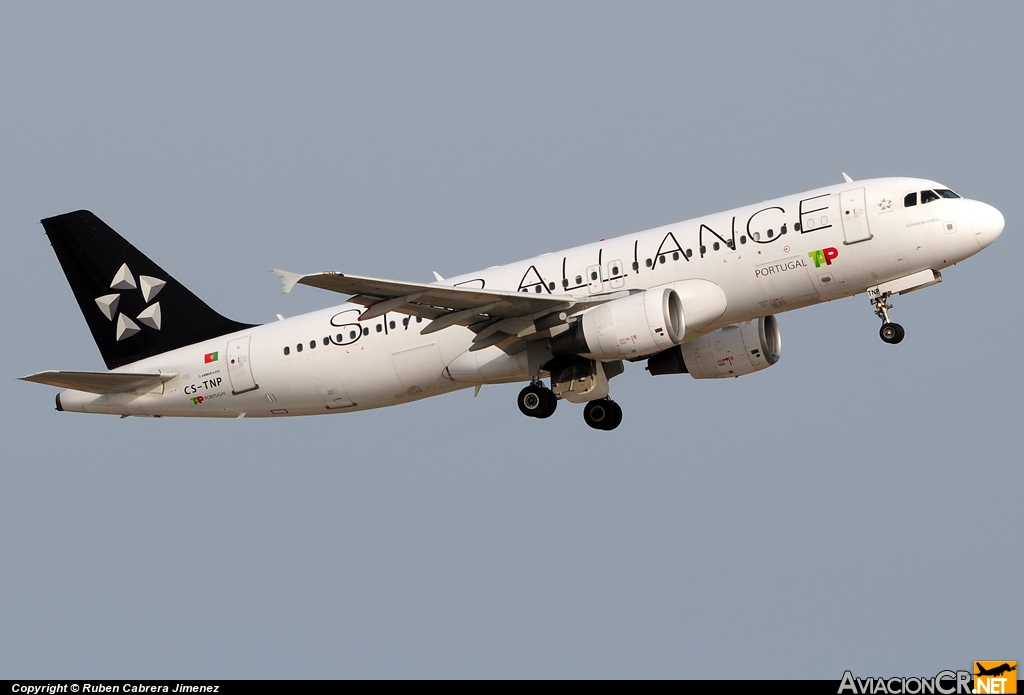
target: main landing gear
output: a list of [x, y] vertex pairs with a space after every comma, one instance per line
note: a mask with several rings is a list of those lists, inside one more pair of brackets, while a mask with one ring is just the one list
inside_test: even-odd
[[[549, 418], [556, 410], [558, 399], [552, 391], [538, 381], [530, 384], [521, 390], [517, 399], [517, 404], [520, 410], [524, 415], [541, 419]], [[618, 404], [608, 398], [603, 398], [588, 402], [584, 409], [584, 419], [587, 425], [595, 429], [607, 431], [613, 430], [618, 427], [622, 420], [622, 409]]]
[[538, 381], [522, 389], [517, 400], [518, 407], [525, 416], [543, 419], [550, 417], [555, 412], [557, 405], [557, 399], [553, 392]]
[[607, 398], [589, 401], [584, 408], [584, 419], [587, 425], [597, 430], [611, 431], [618, 427], [622, 420], [622, 409], [618, 404]]
[[888, 310], [894, 308], [887, 302], [891, 294], [885, 293], [872, 301], [875, 307], [875, 313], [883, 322], [879, 332], [881, 339], [888, 344], [898, 344], [905, 338], [905, 329], [899, 324], [891, 322], [888, 315]]

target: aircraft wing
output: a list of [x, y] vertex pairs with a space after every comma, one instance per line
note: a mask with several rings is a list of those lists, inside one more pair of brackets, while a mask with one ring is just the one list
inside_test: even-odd
[[87, 372], [51, 370], [32, 374], [19, 379], [26, 381], [99, 394], [111, 394], [151, 389], [176, 377], [177, 373], [160, 373], [148, 374], [113, 372]]
[[543, 337], [536, 323], [539, 319], [565, 311], [554, 323], [549, 320], [545, 330], [550, 330], [556, 323], [564, 323], [568, 315], [577, 313], [588, 307], [629, 295], [629, 291], [583, 297], [560, 294], [532, 293], [403, 282], [328, 272], [301, 274], [275, 269], [275, 273], [282, 278], [284, 292], [289, 292], [297, 283], [354, 296], [349, 301], [368, 307], [359, 320], [370, 320], [391, 311], [432, 320], [420, 332], [425, 335], [453, 325], [469, 326], [477, 333], [472, 350], [479, 350], [494, 345], [511, 354], [525, 348], [525, 341]]
[[354, 296], [352, 301], [370, 307], [386, 300], [407, 298], [407, 303], [395, 303], [387, 311], [419, 315], [421, 307], [433, 307], [448, 311], [459, 311], [478, 308], [499, 303], [489, 309], [488, 315], [506, 318], [527, 315], [546, 310], [556, 310], [562, 304], [575, 304], [579, 300], [568, 295], [538, 294], [404, 282], [327, 272], [302, 275], [279, 270], [274, 270], [282, 278], [285, 292], [289, 292], [297, 283]]

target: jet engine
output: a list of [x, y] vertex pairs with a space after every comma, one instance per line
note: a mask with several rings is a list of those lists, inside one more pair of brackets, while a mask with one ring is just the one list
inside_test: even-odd
[[726, 327], [655, 355], [648, 360], [648, 370], [653, 375], [688, 373], [696, 379], [736, 377], [764, 369], [776, 363], [781, 355], [781, 336], [776, 318], [771, 314], [756, 320]]
[[685, 330], [682, 303], [674, 288], [662, 287], [644, 291], [600, 305], [586, 311], [568, 329], [551, 340], [552, 355], [584, 355], [600, 361], [620, 360], [646, 356], [665, 350], [682, 342]]

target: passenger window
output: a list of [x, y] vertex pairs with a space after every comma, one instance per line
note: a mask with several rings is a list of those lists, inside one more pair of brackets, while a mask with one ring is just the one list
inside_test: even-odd
[[422, 321], [422, 317], [418, 316], [417, 315], [416, 320], [417, 323], [421, 323]]
[[542, 286], [540, 285], [536, 285], [535, 288], [535, 292], [537, 293], [541, 293], [542, 291]]
[[650, 268], [651, 266], [652, 268], [653, 263], [652, 259], [648, 258], [645, 262], [646, 266]]
[[554, 282], [550, 282], [548, 286], [548, 287], [550, 291], [554, 291], [555, 289], [555, 284]]
[[931, 190], [921, 191], [921, 203], [922, 205], [939, 199], [938, 194]]
[[906, 195], [904, 199], [904, 207], [909, 207], [916, 206], [917, 202], [917, 192], [913, 192]]
[[720, 245], [717, 241], [713, 243], [713, 250], [717, 251], [720, 249]]
[[382, 324], [377, 324], [376, 327], [376, 332], [380, 333], [383, 329]]
[[316, 341], [315, 340], [311, 340], [310, 343], [310, 349], [315, 349], [316, 345]]
[[357, 335], [356, 331], [352, 330], [354, 331], [350, 331], [349, 338], [351, 340], [355, 340]]
[[703, 257], [704, 253], [705, 255], [707, 250], [706, 247], [707, 246], [702, 245], [701, 247], [700, 245], [700, 252]]
[[666, 257], [665, 255], [661, 255], [660, 257], [659, 255], [659, 262], [663, 264], [666, 262]]
[[674, 261], [678, 261], [679, 259], [679, 253], [678, 251], [674, 251], [672, 255]]
[[632, 268], [634, 271], [634, 272], [638, 271], [639, 267], [639, 263], [635, 261], [632, 264]]
[[687, 249], [685, 253], [686, 257], [688, 258], [692, 257], [692, 249]]
[[578, 285], [582, 284], [582, 276], [578, 275], [577, 275], [575, 279], [576, 284]]
[[392, 321], [389, 322], [389, 326], [392, 330], [396, 328], [396, 322], [392, 320]]
[[369, 334], [369, 327], [363, 327], [362, 332], [364, 336], [368, 336]]
[[406, 316], [402, 321], [404, 327], [408, 327], [410, 320], [411, 317]]
[[302, 352], [303, 350], [303, 346], [300, 342], [298, 345], [297, 343], [296, 350], [298, 352]]
[[598, 278], [598, 276], [597, 272], [592, 271], [590, 274], [590, 279], [595, 282]]
[[324, 346], [328, 346], [330, 342], [330, 338], [329, 337], [325, 337], [324, 336], [323, 341]]
[[567, 278], [563, 278], [562, 283], [563, 289], [568, 288], [569, 282]]
[[285, 356], [288, 356], [290, 353], [290, 348], [289, 346], [285, 346], [283, 351]]
[[619, 273], [619, 269], [617, 266], [613, 266], [612, 270], [612, 274], [614, 275], [618, 275]]

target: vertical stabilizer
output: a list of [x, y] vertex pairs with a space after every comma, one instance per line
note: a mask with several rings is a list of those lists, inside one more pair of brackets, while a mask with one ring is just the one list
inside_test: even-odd
[[108, 369], [112, 369], [160, 353], [251, 327], [221, 316], [92, 213], [82, 210], [42, 220], [43, 225]]

